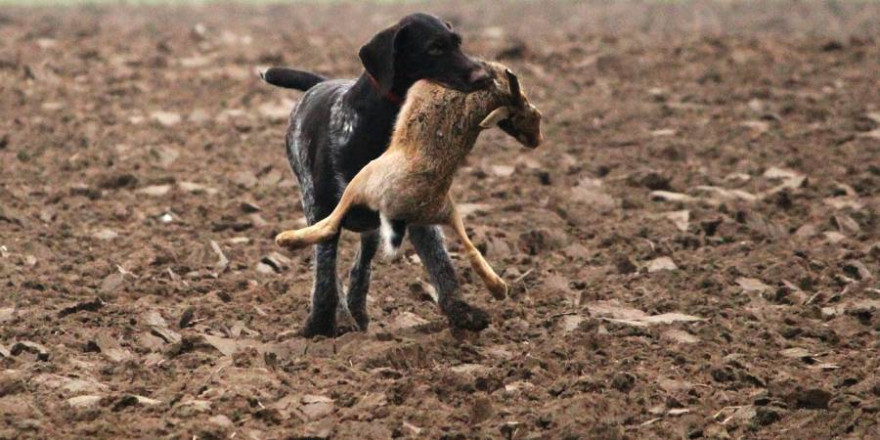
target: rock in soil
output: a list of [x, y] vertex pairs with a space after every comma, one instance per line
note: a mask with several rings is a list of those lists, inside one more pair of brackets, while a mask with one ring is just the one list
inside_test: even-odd
[[816, 388], [810, 388], [796, 391], [789, 396], [789, 399], [793, 401], [797, 408], [812, 409], [827, 409], [829, 403], [833, 396], [831, 393], [825, 390]]

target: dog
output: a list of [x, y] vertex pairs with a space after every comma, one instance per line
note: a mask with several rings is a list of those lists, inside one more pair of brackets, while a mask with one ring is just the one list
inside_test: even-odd
[[[307, 90], [292, 111], [286, 135], [287, 158], [300, 184], [303, 207], [308, 223], [313, 224], [329, 215], [337, 205], [349, 181], [367, 164], [385, 151], [404, 96], [412, 85], [420, 79], [428, 79], [463, 92], [471, 92], [488, 86], [491, 80], [484, 66], [465, 55], [460, 48], [462, 40], [449, 24], [432, 15], [417, 13], [405, 17], [392, 26], [379, 32], [358, 51], [365, 70], [359, 78], [352, 80], [328, 80], [318, 75], [291, 69], [271, 68], [261, 76], [269, 83], [281, 87]], [[350, 269], [345, 308], [340, 307], [336, 262], [339, 233], [315, 247], [315, 274], [310, 313], [301, 331], [302, 336], [335, 336], [337, 307], [350, 313], [360, 330], [365, 331], [370, 321], [365, 308], [371, 273], [371, 263], [379, 243], [379, 215], [370, 209], [357, 208], [348, 212], [341, 226], [361, 234], [361, 242], [354, 266]], [[468, 304], [461, 298], [452, 262], [445, 248], [444, 237], [438, 226], [414, 226], [409, 227], [409, 236], [437, 291], [439, 307], [454, 327], [478, 332], [488, 326], [488, 318], [485, 312]]]
[[462, 244], [474, 270], [483, 280], [496, 300], [505, 298], [509, 287], [494, 271], [470, 240], [450, 194], [453, 178], [474, 146], [481, 131], [504, 122], [507, 132], [525, 146], [533, 149], [540, 145], [543, 139], [541, 128], [542, 115], [528, 100], [516, 76], [502, 64], [487, 63], [496, 85], [483, 90], [467, 94], [449, 89], [426, 80], [420, 80], [410, 89], [396, 123], [389, 147], [380, 157], [370, 162], [352, 179], [332, 214], [307, 228], [279, 233], [275, 240], [278, 245], [294, 249], [322, 242], [337, 235], [347, 212], [358, 205], [380, 213], [381, 231], [387, 253], [394, 254], [400, 246], [408, 225], [430, 225], [445, 224], [452, 227]]

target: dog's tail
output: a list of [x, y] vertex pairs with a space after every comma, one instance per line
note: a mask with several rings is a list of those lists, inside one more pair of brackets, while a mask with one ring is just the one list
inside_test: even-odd
[[318, 84], [326, 80], [324, 77], [308, 72], [282, 67], [272, 67], [267, 70], [260, 73], [260, 77], [269, 84], [279, 87], [298, 90], [305, 91]]

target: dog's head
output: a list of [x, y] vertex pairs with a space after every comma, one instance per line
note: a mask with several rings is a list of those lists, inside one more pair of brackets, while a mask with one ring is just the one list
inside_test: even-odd
[[378, 33], [360, 49], [359, 56], [366, 70], [376, 81], [382, 94], [391, 91], [405, 92], [412, 84], [421, 79], [428, 79], [460, 91], [469, 92], [480, 89], [488, 85], [491, 80], [488, 72], [483, 66], [466, 56], [461, 50], [461, 37], [453, 31], [451, 25], [431, 15], [419, 13], [406, 16], [395, 25]]
[[510, 69], [504, 68], [504, 75], [506, 79], [509, 96], [509, 104], [497, 108], [484, 118], [480, 124], [481, 128], [489, 128], [496, 125], [508, 134], [518, 140], [522, 145], [533, 149], [539, 146], [543, 140], [541, 125], [542, 114], [535, 106], [531, 104], [521, 86], [517, 77]]

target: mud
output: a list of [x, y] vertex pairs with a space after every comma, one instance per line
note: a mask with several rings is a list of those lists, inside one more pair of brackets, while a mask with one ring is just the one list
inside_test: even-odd
[[[312, 256], [307, 252], [286, 253], [272, 244], [276, 232], [302, 225], [297, 186], [284, 159], [283, 136], [287, 113], [299, 94], [259, 83], [256, 68], [276, 64], [299, 66], [333, 76], [358, 75], [357, 48], [373, 32], [419, 5], [96, 7], [72, 9], [0, 8], [0, 438], [349, 439], [423, 438], [458, 439], [879, 438], [880, 218], [880, 115], [878, 7], [867, 3], [770, 2], [759, 9], [695, 2], [693, 9], [670, 4], [536, 3], [503, 6], [480, 2], [432, 6], [463, 32], [468, 51], [512, 65], [545, 115], [545, 145], [528, 152], [498, 131], [485, 133], [453, 187], [475, 241], [514, 289], [511, 299], [494, 301], [450, 241], [466, 299], [488, 311], [491, 324], [481, 335], [450, 333], [410, 245], [399, 262], [376, 260], [369, 303], [371, 331], [312, 341], [295, 336], [308, 311]], [[341, 275], [356, 254], [355, 234], [345, 234], [341, 251]]]

